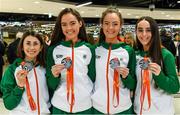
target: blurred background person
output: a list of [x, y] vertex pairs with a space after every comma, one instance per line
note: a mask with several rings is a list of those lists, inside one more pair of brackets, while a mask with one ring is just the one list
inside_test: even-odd
[[[4, 46], [2, 38], [0, 38], [0, 82], [1, 82], [3, 70], [4, 60], [3, 61], [3, 56], [5, 52], [5, 46]], [[0, 90], [0, 97], [2, 97], [2, 92]], [[0, 35], [0, 37], [1, 37], [1, 36]]]
[[9, 44], [7, 51], [7, 58], [9, 63], [12, 64], [13, 62], [17, 57], [17, 48], [21, 38], [22, 38], [23, 32], [17, 32], [15, 41], [13, 41], [13, 42]]
[[165, 28], [162, 28], [160, 31], [160, 36], [162, 45], [170, 51], [174, 56], [175, 58], [176, 54], [176, 48], [171, 36], [169, 32], [168, 34]]
[[126, 34], [125, 32], [124, 40], [125, 44], [130, 45], [132, 47], [134, 47], [135, 40], [134, 39], [133, 33], [129, 32], [127, 32]]
[[179, 77], [180, 75], [180, 55], [179, 57], [180, 51], [180, 47], [179, 42], [180, 44], [179, 40], [180, 42], [180, 34], [178, 33], [177, 32], [174, 36], [175, 40], [174, 42], [176, 49], [176, 59], [177, 73]]

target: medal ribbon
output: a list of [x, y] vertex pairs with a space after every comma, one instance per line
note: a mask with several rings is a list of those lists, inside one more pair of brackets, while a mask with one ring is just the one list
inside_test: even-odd
[[[35, 111], [36, 109], [36, 105], [34, 100], [31, 94], [30, 87], [27, 76], [26, 77], [26, 88], [27, 92], [26, 90], [28, 99], [29, 102], [29, 105], [32, 111]], [[23, 61], [21, 64], [23, 66], [24, 66], [26, 62]]]
[[30, 107], [32, 111], [35, 111], [36, 109], [36, 105], [34, 100], [31, 94], [29, 83], [27, 77], [26, 78], [26, 88], [27, 92], [26, 90], [27, 94], [27, 95]]
[[[120, 84], [119, 80], [119, 76], [118, 72], [114, 69], [114, 73], [113, 86], [113, 106], [116, 108], [119, 104], [119, 88]], [[115, 96], [116, 96], [117, 104], [116, 105], [114, 104], [115, 100]]]
[[[141, 89], [140, 102], [141, 106], [140, 111], [140, 115], [142, 115], [142, 112], [144, 100], [146, 91], [147, 91], [148, 103], [149, 107], [148, 105], [148, 110], [150, 108], [151, 104], [151, 98], [150, 85], [149, 70], [148, 69], [144, 69], [144, 73], [143, 74], [141, 69]], [[148, 58], [146, 57], [144, 57], [144, 61], [148, 61]]]
[[[70, 68], [67, 69], [67, 74], [66, 78], [67, 86], [67, 100], [70, 106], [70, 111], [72, 114], [72, 110], [74, 105], [75, 100], [74, 93], [74, 79], [73, 75], [74, 61], [74, 49], [72, 44], [72, 66], [71, 64]], [[71, 94], [71, 101], [69, 100], [70, 96], [70, 92]]]

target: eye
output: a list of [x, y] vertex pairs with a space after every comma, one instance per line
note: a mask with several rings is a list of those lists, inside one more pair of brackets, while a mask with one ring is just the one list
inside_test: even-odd
[[116, 23], [113, 22], [112, 24], [113, 26], [117, 26], [119, 24], [115, 22]]
[[76, 22], [72, 22], [69, 24], [74, 25], [76, 24]]
[[41, 44], [37, 42], [34, 42], [33, 45], [36, 46]]
[[138, 29], [138, 32], [143, 32], [143, 29]]
[[151, 32], [151, 31], [150, 27], [149, 29], [146, 29], [146, 32]]
[[68, 24], [64, 23], [61, 23], [61, 26], [66, 26]]
[[31, 43], [30, 42], [26, 42], [26, 45], [31, 45]]
[[106, 25], [109, 25], [109, 22], [105, 22], [102, 24]]

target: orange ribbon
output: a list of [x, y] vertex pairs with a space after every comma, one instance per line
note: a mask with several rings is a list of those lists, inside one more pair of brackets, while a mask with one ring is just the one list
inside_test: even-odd
[[[27, 92], [26, 90], [27, 94], [27, 95], [30, 107], [32, 111], [35, 111], [36, 109], [36, 105], [34, 100], [31, 94], [30, 87], [27, 76], [26, 77], [26, 88]], [[21, 65], [23, 66], [27, 63], [24, 61], [20, 63], [22, 64]]]
[[107, 91], [107, 112], [109, 115], [110, 107], [108, 106], [110, 106], [109, 102], [110, 104], [109, 100], [109, 96], [110, 98], [109, 93], [109, 81], [108, 77], [109, 69], [110, 58], [111, 50], [111, 46], [109, 46], [109, 50], [107, 62], [106, 69], [106, 77]]
[[31, 94], [29, 83], [27, 77], [26, 78], [26, 85], [27, 95], [30, 107], [32, 111], [35, 111], [36, 109], [36, 105], [34, 100]]
[[[114, 74], [113, 87], [113, 106], [116, 108], [119, 104], [119, 88], [120, 84], [119, 79], [119, 75], [117, 71], [115, 70], [114, 69]], [[115, 94], [116, 96], [117, 103], [118, 104], [114, 105], [115, 99]]]
[[[72, 45], [72, 63], [71, 67], [67, 69], [67, 74], [66, 78], [68, 79], [66, 79], [67, 85], [67, 100], [69, 103], [70, 107], [70, 111], [72, 114], [72, 110], [75, 102], [74, 89], [74, 81], [73, 72], [74, 64], [73, 66], [74, 60], [74, 49]], [[71, 92], [71, 101], [69, 101], [70, 95]]]
[[[32, 111], [35, 111], [36, 109], [36, 104], [33, 98], [31, 93], [30, 88], [29, 82], [27, 76], [26, 77], [26, 88], [27, 92], [26, 90], [28, 99], [29, 102], [29, 105]], [[37, 100], [38, 111], [38, 115], [40, 115], [40, 111], [39, 96], [39, 89], [37, 75], [35, 67], [34, 69], [33, 67], [36, 82], [36, 86]], [[21, 65], [24, 65], [25, 63], [26, 62], [22, 62]]]
[[[150, 85], [149, 70], [147, 69], [145, 69], [142, 77], [142, 69], [141, 72], [141, 93], [140, 100], [141, 106], [140, 111], [140, 115], [142, 115], [142, 112], [144, 100], [146, 91], [147, 90], [148, 104], [149, 105], [148, 108], [149, 109], [151, 105], [151, 98]], [[146, 57], [144, 57], [144, 61], [148, 61], [148, 58]]]
[[35, 67], [33, 70], [34, 70], [34, 73], [36, 81], [36, 87], [37, 97], [37, 101], [38, 111], [38, 115], [40, 115], [40, 107], [39, 94], [39, 89], [37, 75]]

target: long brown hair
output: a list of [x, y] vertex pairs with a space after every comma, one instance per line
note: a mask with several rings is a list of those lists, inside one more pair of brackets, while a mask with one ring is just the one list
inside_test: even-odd
[[[161, 44], [159, 32], [158, 26], [155, 20], [152, 18], [148, 16], [143, 17], [139, 18], [136, 24], [136, 32], [137, 30], [137, 26], [140, 21], [145, 20], [148, 22], [149, 22], [150, 26], [151, 32], [152, 37], [150, 42], [150, 46], [148, 51], [148, 55], [151, 57], [152, 61], [162, 66], [163, 66], [162, 63], [162, 57], [161, 48]], [[138, 39], [135, 40], [137, 40], [137, 47], [139, 50], [143, 50], [143, 46]], [[137, 38], [137, 36], [135, 37]]]
[[23, 50], [23, 43], [26, 37], [31, 36], [36, 37], [40, 42], [42, 49], [37, 56], [36, 62], [37, 61], [41, 66], [45, 67], [45, 49], [44, 48], [45, 44], [43, 39], [41, 35], [33, 31], [28, 31], [24, 33], [19, 43], [17, 51], [18, 51], [17, 54], [19, 58], [24, 59], [25, 58], [25, 54]]
[[[102, 16], [100, 20], [101, 25], [103, 24], [104, 19], [106, 15], [110, 13], [114, 13], [117, 14], [118, 18], [119, 16], [119, 20], [122, 27], [123, 23], [123, 19], [121, 14], [117, 8], [113, 7], [110, 7], [106, 9], [102, 14]], [[102, 27], [101, 27], [100, 32], [100, 38], [99, 42], [101, 43], [101, 42], [105, 41], [105, 35], [103, 31]], [[119, 36], [118, 34], [117, 36]]]
[[49, 45], [53, 45], [59, 43], [60, 41], [64, 41], [65, 39], [65, 35], [63, 33], [61, 25], [61, 20], [63, 15], [70, 13], [77, 18], [78, 22], [82, 22], [82, 27], [81, 25], [80, 30], [78, 35], [78, 39], [80, 39], [82, 41], [87, 41], [87, 37], [86, 32], [85, 25], [83, 20], [79, 13], [80, 12], [78, 12], [74, 9], [70, 8], [66, 8], [60, 12], [57, 18], [53, 33], [52, 34], [51, 44]]

